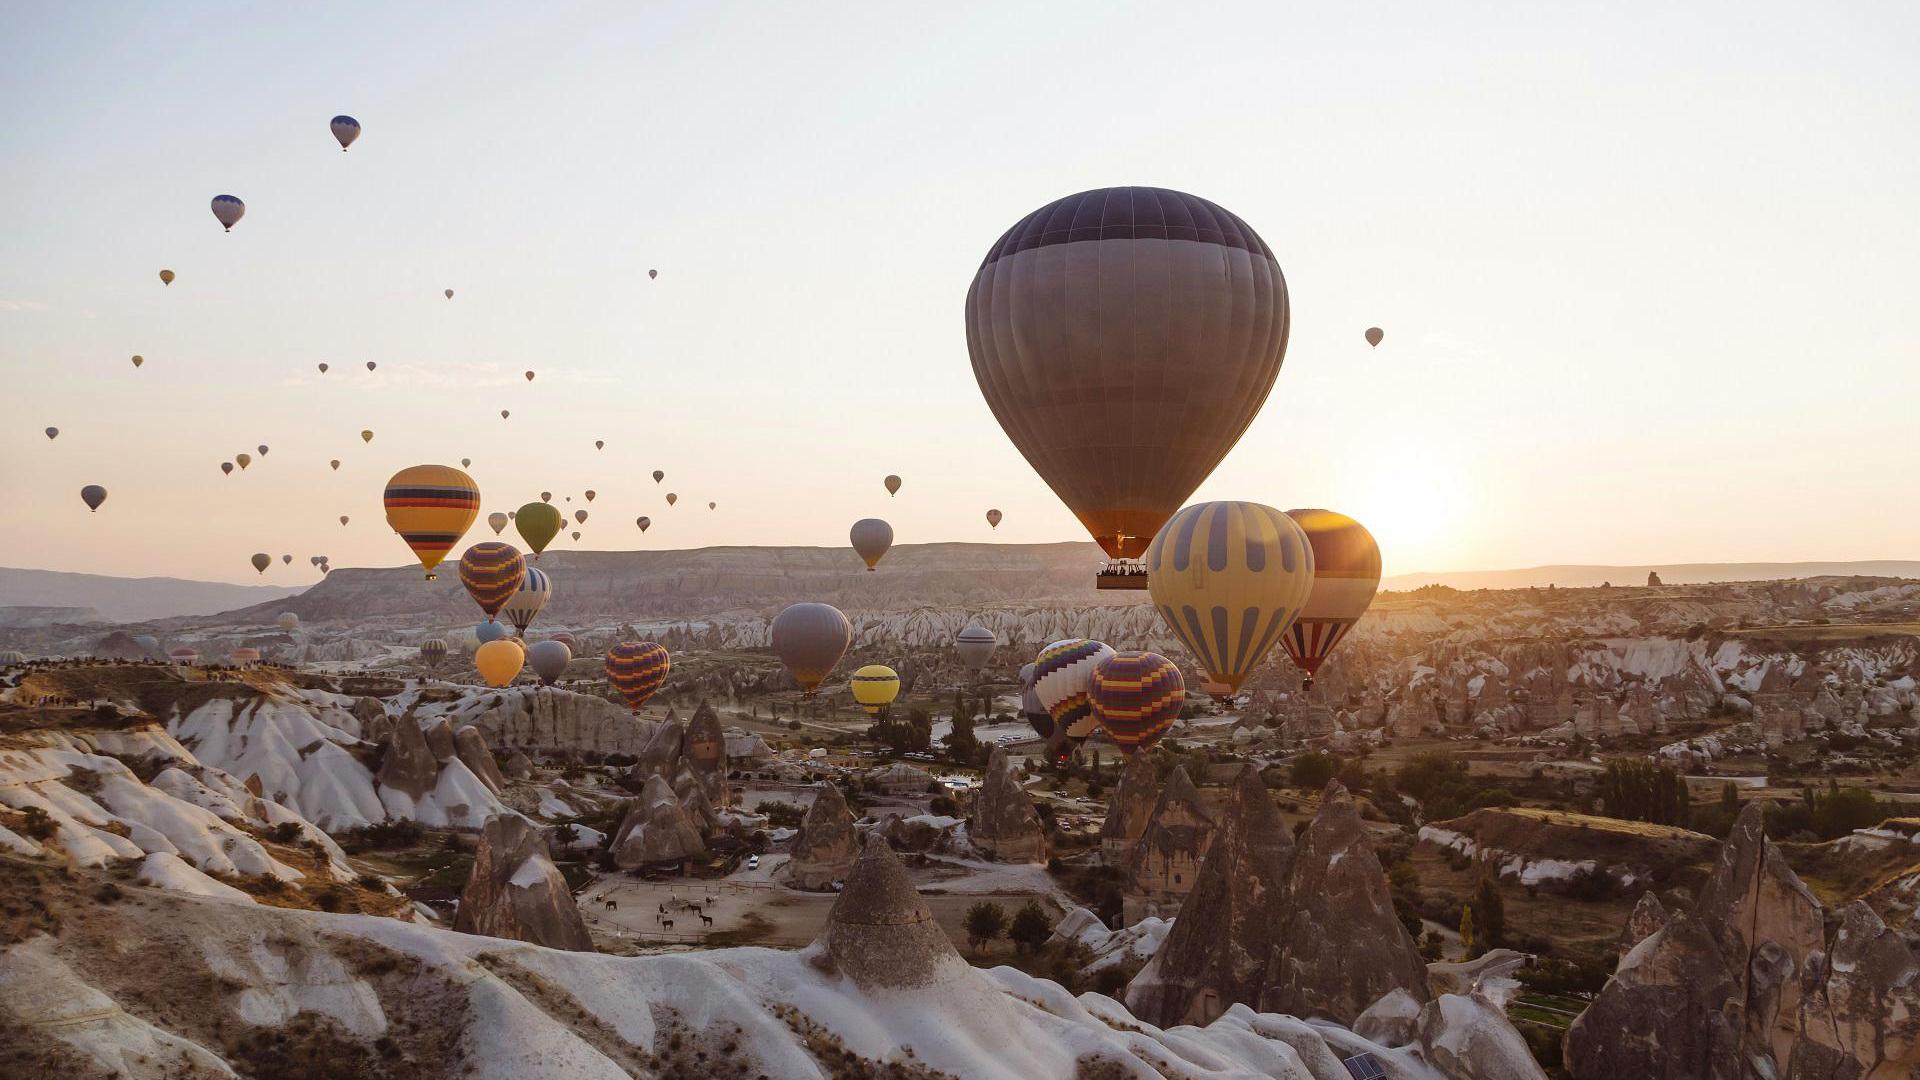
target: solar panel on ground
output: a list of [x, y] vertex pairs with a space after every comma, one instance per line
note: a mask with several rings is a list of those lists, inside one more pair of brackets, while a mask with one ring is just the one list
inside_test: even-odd
[[1372, 1053], [1363, 1052], [1343, 1060], [1343, 1064], [1353, 1080], [1385, 1080], [1387, 1073]]

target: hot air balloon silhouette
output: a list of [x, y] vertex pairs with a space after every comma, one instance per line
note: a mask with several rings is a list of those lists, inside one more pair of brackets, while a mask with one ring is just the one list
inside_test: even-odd
[[107, 491], [103, 486], [95, 484], [85, 485], [81, 490], [80, 496], [91, 512], [95, 512], [103, 504], [107, 497]]
[[501, 418], [504, 420], [510, 417], [510, 411], [503, 408], [500, 412]]
[[651, 642], [625, 642], [614, 645], [605, 655], [604, 662], [609, 681], [636, 715], [648, 698], [665, 685], [670, 673], [671, 663], [668, 651], [661, 645]]
[[636, 526], [644, 533], [650, 526], [650, 518], [644, 516], [636, 518]]
[[596, 440], [595, 443], [596, 450], [600, 450], [604, 448], [604, 440]]
[[341, 463], [339, 459], [331, 459], [329, 463], [332, 470], [336, 472], [339, 468]]
[[670, 507], [677, 502], [677, 494], [670, 492], [666, 495], [665, 500]]
[[137, 368], [141, 367], [144, 362], [144, 356], [135, 353], [130, 359], [132, 364]]
[[899, 476], [890, 474], [884, 478], [883, 485], [891, 496], [895, 496], [902, 486], [902, 482]]
[[535, 374], [532, 370], [529, 370], [524, 373], [526, 381], [530, 382], [534, 380]]
[[481, 493], [469, 475], [450, 466], [418, 465], [398, 471], [389, 481], [384, 494], [387, 522], [417, 556], [429, 580], [435, 580], [434, 568], [446, 557], [477, 516]]
[[339, 143], [343, 152], [357, 139], [361, 131], [361, 126], [355, 118], [345, 115], [337, 115], [330, 121], [330, 130]]
[[588, 511], [584, 509], [575, 510], [574, 516], [577, 523], [584, 524], [589, 515]]
[[717, 503], [710, 501], [708, 505], [710, 510], [713, 510], [717, 508]]
[[175, 273], [170, 269], [163, 269], [159, 271], [159, 276], [164, 285], [170, 285], [175, 278]]
[[664, 471], [660, 470], [654, 470], [652, 474], [653, 479], [658, 483], [662, 481], [664, 477]]
[[985, 517], [991, 528], [996, 528], [1003, 518], [1002, 512], [997, 509], [989, 509], [986, 513]]
[[225, 231], [230, 232], [232, 227], [243, 217], [246, 209], [243, 201], [233, 195], [216, 195], [211, 201], [211, 209], [218, 222], [223, 225]]
[[524, 559], [517, 548], [500, 541], [485, 541], [468, 547], [459, 560], [460, 578], [468, 593], [491, 622], [494, 617], [520, 589], [525, 577], [526, 567]]
[[1243, 681], [1298, 616], [1314, 585], [1314, 557], [1306, 534], [1292, 518], [1272, 508], [1252, 502], [1209, 502], [1186, 507], [1172, 518], [1150, 546], [1146, 559], [1151, 597], [1163, 620], [1207, 672], [1208, 681], [1200, 688], [1223, 702], [1236, 694]]
[[1366, 330], [1364, 337], [1371, 347], [1377, 347], [1383, 339], [1384, 335], [1383, 330], [1377, 327], [1371, 327]]
[[373, 361], [368, 361], [366, 364], [366, 368], [371, 372], [377, 368], [377, 363]]
[[444, 290], [445, 299], [452, 299], [455, 291], [449, 288]]
[[290, 565], [292, 560], [292, 554], [283, 554], [282, 559], [284, 565]]
[[230, 462], [222, 462], [220, 467], [224, 474], [230, 475], [234, 469], [234, 463]]
[[775, 618], [771, 626], [772, 649], [808, 698], [812, 697], [820, 684], [831, 672], [851, 642], [852, 628], [845, 615], [836, 608], [823, 603], [801, 602], [783, 609]]
[[874, 571], [878, 561], [885, 555], [893, 542], [893, 529], [884, 519], [866, 518], [855, 522], [850, 529], [850, 544], [865, 562], [869, 572]]
[[1302, 690], [1311, 689], [1316, 674], [1326, 659], [1370, 605], [1378, 587], [1383, 562], [1376, 541], [1361, 523], [1343, 514], [1321, 509], [1297, 509], [1286, 512], [1304, 531], [1313, 552], [1313, 585], [1301, 612], [1281, 638], [1282, 645], [1303, 675]]
[[649, 269], [648, 274], [650, 280], [657, 279], [658, 273], [657, 269]]
[[374, 432], [371, 430], [362, 430], [360, 436], [364, 443], [370, 443], [374, 436]]
[[243, 452], [235, 455], [235, 461], [243, 471], [251, 464], [252, 458], [248, 453]]
[[326, 362], [317, 363], [318, 370], [324, 374], [329, 370], [329, 366]]
[[463, 468], [470, 467], [472, 462], [470, 458], [461, 458], [461, 464]]
[[45, 429], [45, 436], [50, 440], [57, 438], [60, 430], [56, 427], [49, 427]]
[[1261, 238], [1243, 220], [1207, 200], [1165, 188], [1125, 187], [1082, 192], [1050, 203], [1018, 222], [989, 249], [965, 301], [968, 345], [980, 390], [1011, 441], [1113, 559], [1137, 559], [1170, 516], [1226, 455], [1257, 414], [1280, 371], [1288, 336], [1289, 304], [1279, 264]]
[[271, 565], [271, 556], [263, 552], [251, 556], [251, 563], [258, 573], [264, 574], [265, 570]]
[[540, 496], [542, 502], [550, 502], [552, 493], [549, 491], [541, 491]]
[[343, 527], [349, 524], [349, 515], [340, 515], [339, 520], [340, 523]]
[[487, 522], [496, 535], [500, 534], [509, 522], [509, 516], [503, 512], [493, 512], [488, 515]]

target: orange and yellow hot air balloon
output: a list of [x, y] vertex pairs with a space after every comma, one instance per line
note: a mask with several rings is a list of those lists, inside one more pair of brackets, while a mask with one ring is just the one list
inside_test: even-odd
[[435, 580], [434, 568], [441, 563], [476, 519], [480, 503], [480, 492], [470, 476], [457, 468], [439, 465], [418, 465], [401, 470], [390, 479], [383, 496], [388, 524], [405, 541], [424, 567], [427, 580]]
[[1323, 509], [1296, 509], [1286, 512], [1304, 530], [1313, 551], [1314, 575], [1312, 590], [1300, 614], [1281, 639], [1284, 649], [1304, 674], [1302, 689], [1311, 689], [1317, 671], [1369, 606], [1377, 591], [1383, 564], [1377, 543], [1365, 527], [1346, 515]]

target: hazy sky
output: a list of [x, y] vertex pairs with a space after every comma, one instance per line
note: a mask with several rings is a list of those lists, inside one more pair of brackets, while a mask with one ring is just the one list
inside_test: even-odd
[[[885, 515], [901, 541], [1086, 538], [999, 430], [972, 379], [961, 316], [966, 287], [990, 242], [1030, 209], [1082, 188], [1141, 183], [1189, 190], [1233, 209], [1264, 236], [1284, 267], [1295, 308], [1288, 359], [1266, 410], [1197, 496], [1344, 509], [1374, 528], [1390, 573], [1551, 563], [1914, 557], [1920, 550], [1920, 346], [1920, 5], [1743, 2], [1719, 4], [324, 4], [8, 4], [0, 19], [0, 505], [0, 565], [254, 581], [251, 552], [296, 555], [264, 580], [304, 584], [314, 553], [340, 566], [405, 562], [379, 508], [383, 482], [399, 466], [471, 457], [487, 511], [597, 489], [582, 548], [844, 542], [852, 518]], [[219, 192], [246, 200], [246, 220], [224, 235], [207, 208]], [[359, 117], [365, 134], [343, 155], [327, 130], [334, 113]], [[227, 478], [217, 464], [263, 442], [271, 454]], [[112, 494], [91, 516], [76, 493], [96, 481]]]

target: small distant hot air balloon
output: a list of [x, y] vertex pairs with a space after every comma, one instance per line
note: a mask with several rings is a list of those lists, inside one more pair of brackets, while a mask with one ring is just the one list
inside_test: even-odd
[[339, 468], [341, 463], [339, 459], [331, 459], [329, 463], [332, 470], [336, 472]]
[[267, 456], [270, 448], [264, 444], [260, 444], [255, 448], [261, 457]]
[[1383, 339], [1384, 335], [1383, 330], [1377, 327], [1370, 327], [1365, 332], [1365, 338], [1371, 347], [1377, 347]]
[[237, 647], [230, 651], [229, 659], [234, 667], [249, 667], [259, 662], [261, 658], [260, 650], [250, 647]]
[[529, 370], [524, 373], [525, 379], [530, 382], [534, 380], [535, 376], [535, 371]]
[[571, 532], [571, 538], [576, 542], [581, 538], [582, 534], [581, 532], [576, 530]]
[[98, 507], [103, 504], [107, 497], [107, 492], [104, 487], [96, 484], [85, 485], [81, 490], [80, 496], [91, 512], [97, 512]]
[[297, 628], [300, 622], [298, 615], [293, 612], [283, 612], [278, 616], [277, 623], [282, 630], [291, 631]]
[[474, 658], [475, 668], [489, 687], [500, 688], [510, 685], [518, 675], [525, 663], [525, 653], [521, 643], [511, 639], [502, 639], [484, 643], [476, 650]]
[[434, 570], [471, 525], [478, 512], [480, 493], [470, 476], [450, 466], [418, 465], [398, 471], [389, 481], [383, 496], [388, 524], [414, 552], [430, 581], [436, 578]]
[[496, 535], [500, 534], [509, 522], [509, 516], [503, 512], [494, 512], [489, 514], [487, 522]]
[[596, 450], [600, 450], [604, 448], [604, 440], [596, 440], [595, 443]]
[[163, 269], [159, 271], [159, 277], [162, 281], [164, 285], [170, 285], [175, 278], [175, 273], [170, 269]]
[[251, 464], [252, 458], [249, 454], [243, 452], [235, 455], [235, 462], [244, 470]]
[[1321, 509], [1297, 509], [1286, 512], [1303, 530], [1313, 551], [1313, 586], [1303, 607], [1280, 641], [1304, 676], [1302, 689], [1311, 689], [1318, 669], [1369, 606], [1378, 588], [1383, 563], [1376, 541], [1361, 523], [1343, 514]]
[[510, 417], [510, 411], [503, 408], [500, 412], [501, 418], [504, 420]]
[[989, 509], [986, 513], [985, 517], [991, 528], [997, 529], [997, 525], [1002, 521], [1003, 515], [1001, 511], [997, 509]]
[[461, 464], [463, 468], [470, 467], [471, 465], [471, 458], [461, 458]]
[[657, 269], [649, 269], [648, 274], [650, 280], [657, 279], [658, 273]]
[[340, 523], [343, 527], [349, 524], [349, 515], [340, 515], [339, 520]]
[[200, 658], [198, 650], [190, 646], [177, 646], [167, 651], [169, 658], [177, 664], [192, 665]]
[[652, 474], [653, 479], [658, 483], [664, 479], [664, 471], [660, 470], [654, 470]]
[[251, 563], [257, 572], [264, 574], [265, 570], [270, 566], [272, 560], [270, 555], [264, 553], [256, 553], [251, 556]]
[[490, 621], [519, 590], [525, 578], [526, 567], [524, 559], [517, 548], [500, 541], [486, 541], [470, 546], [459, 560], [459, 575], [468, 593], [487, 616]]
[[609, 649], [604, 658], [606, 672], [610, 683], [636, 715], [645, 702], [667, 682], [671, 667], [670, 655], [663, 646], [652, 642], [622, 642]]
[[589, 514], [585, 509], [575, 510], [574, 517], [577, 523], [582, 524], [588, 519]]
[[445, 299], [452, 299], [455, 291], [449, 288], [444, 290]]
[[45, 436], [50, 440], [57, 438], [60, 430], [56, 427], [49, 427], [45, 429]]
[[586, 501], [590, 502], [594, 501], [597, 493], [592, 489], [588, 489], [583, 493]]
[[883, 483], [890, 496], [896, 495], [902, 484], [900, 476], [890, 474], [884, 478]]
[[564, 520], [558, 509], [545, 502], [531, 503], [520, 506], [513, 518], [517, 531], [537, 557], [547, 547], [562, 528]]
[[852, 629], [847, 617], [835, 607], [823, 603], [803, 602], [788, 606], [776, 616], [771, 626], [772, 649], [808, 698], [812, 697], [818, 686], [831, 672], [851, 643]]
[[541, 501], [544, 503], [550, 503], [552, 494], [550, 491], [542, 491], [540, 494]]
[[293, 558], [291, 554], [283, 554], [282, 559], [284, 565], [290, 565]]
[[872, 664], [859, 668], [850, 679], [849, 688], [856, 702], [870, 715], [878, 715], [897, 698], [901, 686], [900, 678], [895, 670], [884, 665]]
[[449, 651], [449, 647], [446, 641], [440, 638], [431, 638], [420, 646], [420, 657], [430, 668], [435, 667], [444, 661]]
[[670, 507], [677, 502], [677, 494], [670, 492], [666, 495], [665, 500]]
[[548, 639], [531, 644], [526, 650], [526, 662], [544, 685], [551, 685], [566, 672], [572, 657], [570, 648], [562, 641]]
[[222, 462], [220, 467], [224, 474], [230, 475], [234, 468], [234, 463], [229, 461], [230, 462]]
[[361, 131], [361, 126], [355, 118], [345, 115], [339, 115], [332, 118], [330, 125], [330, 130], [339, 143], [343, 152], [358, 138]]
[[1225, 501], [1195, 504], [1179, 510], [1161, 529], [1146, 553], [1150, 595], [1163, 620], [1209, 676], [1202, 689], [1219, 700], [1229, 700], [1258, 663], [1297, 618], [1314, 585], [1314, 557], [1307, 536], [1292, 517], [1258, 503]]
[[717, 503], [710, 501], [708, 505], [710, 510], [713, 510], [717, 508]]
[[141, 367], [144, 362], [144, 356], [137, 354], [130, 357], [131, 363], [137, 368]]
[[530, 566], [525, 568], [519, 588], [499, 610], [499, 615], [514, 626], [519, 635], [523, 637], [528, 627], [550, 600], [553, 593], [552, 578], [540, 568]]
[[1177, 665], [1158, 653], [1131, 651], [1110, 655], [1093, 668], [1089, 696], [1095, 721], [1124, 753], [1131, 754], [1156, 744], [1179, 718], [1185, 702], [1184, 679]]
[[644, 533], [650, 526], [650, 518], [645, 516], [641, 516], [636, 519], [636, 526]]
[[955, 652], [961, 661], [975, 676], [979, 675], [997, 647], [998, 639], [995, 633], [976, 622], [970, 624], [957, 635], [955, 641]]
[[214, 197], [211, 203], [211, 209], [215, 217], [227, 232], [245, 215], [245, 204], [235, 196], [222, 194]]
[[882, 519], [866, 518], [855, 521], [850, 530], [850, 543], [854, 550], [865, 562], [869, 572], [874, 571], [877, 563], [888, 551], [894, 539], [892, 527]]
[[360, 436], [364, 443], [370, 443], [374, 436], [374, 432], [371, 430], [362, 430]]
[[369, 361], [366, 364], [366, 368], [371, 372], [377, 369], [377, 362]]

